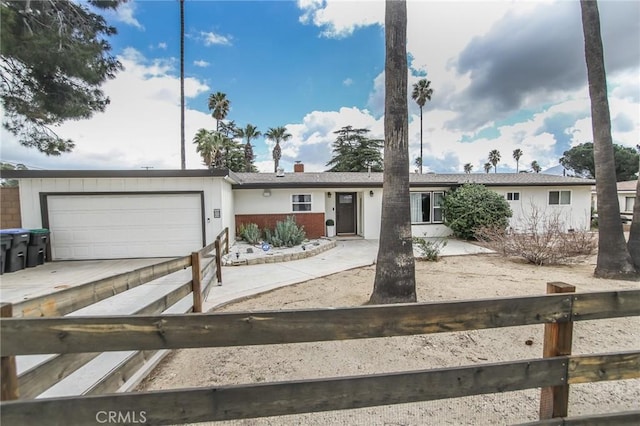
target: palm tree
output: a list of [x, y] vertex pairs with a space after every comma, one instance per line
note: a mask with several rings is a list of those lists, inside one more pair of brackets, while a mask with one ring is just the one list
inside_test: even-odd
[[489, 173], [492, 167], [492, 164], [490, 162], [486, 162], [484, 165], [484, 167], [485, 173]]
[[181, 113], [181, 169], [186, 169], [185, 137], [185, 106], [184, 83], [184, 37], [185, 33], [184, 26], [185, 28], [184, 15], [184, 0], [179, 0], [180, 6], [180, 91]]
[[277, 171], [281, 157], [281, 151], [280, 142], [288, 141], [292, 136], [289, 132], [288, 134], [286, 127], [281, 126], [274, 128], [269, 128], [265, 135], [267, 139], [274, 141], [275, 145], [272, 152], [272, 156], [274, 161], [274, 172], [278, 172]]
[[212, 166], [216, 152], [216, 147], [214, 144], [213, 133], [207, 129], [201, 128], [196, 134], [193, 139], [193, 143], [196, 144], [196, 150], [201, 156], [205, 165], [210, 168]]
[[212, 114], [213, 118], [216, 119], [216, 131], [220, 131], [220, 121], [224, 119], [227, 115], [229, 111], [230, 105], [230, 101], [226, 98], [226, 94], [221, 92], [217, 92], [210, 95], [208, 101], [208, 107]]
[[233, 161], [237, 158], [238, 144], [233, 139], [226, 136], [221, 132], [213, 131], [212, 136], [213, 143], [216, 148], [216, 152], [214, 158], [214, 163], [213, 167], [218, 169], [227, 168], [233, 171], [240, 171], [242, 167], [238, 167], [237, 161]]
[[497, 173], [497, 165], [500, 161], [501, 160], [501, 156], [499, 151], [494, 149], [495, 150], [490, 151], [488, 158], [489, 162], [492, 164], [494, 168], [494, 172]]
[[[430, 81], [426, 79], [422, 79], [414, 84], [412, 94], [412, 99], [416, 101], [420, 108], [420, 157], [418, 158], [423, 159], [423, 107], [427, 100], [431, 100], [433, 90], [430, 86]], [[422, 174], [422, 160], [419, 167], [420, 174]]]
[[256, 127], [248, 123], [244, 129], [241, 128], [236, 131], [236, 136], [242, 139], [246, 139], [246, 143], [244, 147], [245, 157], [245, 172], [252, 172], [253, 154], [253, 149], [251, 144], [251, 140], [257, 138], [261, 136], [261, 132]]
[[596, 183], [599, 239], [597, 261], [594, 275], [603, 278], [631, 278], [637, 275], [627, 247], [620, 218], [620, 210], [617, 196], [614, 154], [611, 132], [611, 122], [607, 95], [606, 76], [598, 7], [596, 0], [580, 0], [585, 44], [585, 53], [591, 108]]
[[518, 174], [519, 170], [519, 161], [523, 154], [523, 151], [520, 149], [515, 149], [513, 152], [513, 157], [516, 161], [516, 171]]
[[541, 167], [538, 162], [534, 160], [531, 164], [531, 166], [532, 170], [536, 173], [539, 173], [541, 171]]
[[387, 0], [385, 8], [385, 78], [384, 157], [384, 171], [381, 216], [381, 227], [373, 292], [369, 300], [369, 304], [409, 302], [416, 302], [415, 264], [413, 252], [410, 209], [408, 132], [407, 65], [406, 37], [407, 25], [407, 8], [406, 1]]
[[466, 163], [464, 166], [464, 171], [466, 174], [470, 174], [472, 170], [473, 166], [471, 163]]

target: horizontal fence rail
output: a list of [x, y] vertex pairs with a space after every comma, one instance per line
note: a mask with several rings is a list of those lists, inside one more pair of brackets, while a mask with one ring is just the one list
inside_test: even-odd
[[[357, 408], [432, 400], [560, 385], [569, 382], [613, 380], [640, 377], [640, 351], [623, 353], [557, 357], [439, 369], [411, 371], [385, 374], [246, 385], [199, 388], [84, 397], [72, 397], [6, 402], [2, 404], [2, 421], [12, 425], [39, 425], [43, 423], [73, 425], [94, 424], [101, 413], [112, 411], [138, 417], [138, 423], [156, 424], [160, 425], [251, 418]], [[613, 373], [599, 374], [600, 370]]]
[[51, 294], [41, 296], [13, 305], [14, 317], [39, 317], [62, 316], [141, 285], [191, 266], [191, 256], [185, 256], [120, 274], [56, 292]]
[[332, 309], [296, 310], [232, 313], [212, 313], [192, 315], [126, 316], [4, 319], [0, 324], [0, 352], [2, 356], [59, 353], [83, 353], [89, 348], [95, 352], [257, 345], [400, 336], [562, 322], [640, 315], [640, 289], [623, 291], [533, 296], [438, 303], [423, 303]]

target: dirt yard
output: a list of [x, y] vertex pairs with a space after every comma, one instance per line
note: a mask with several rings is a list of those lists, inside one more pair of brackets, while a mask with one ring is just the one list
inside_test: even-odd
[[[543, 326], [524, 326], [489, 330], [350, 341], [213, 349], [192, 349], [175, 351], [140, 385], [139, 390], [147, 390], [224, 385], [355, 375], [466, 365], [542, 357]], [[547, 282], [560, 281], [575, 285], [580, 292], [639, 288], [638, 282], [595, 279], [592, 275], [596, 258], [571, 266], [539, 267], [491, 255], [442, 258], [439, 262], [417, 262], [416, 269], [418, 298], [419, 302], [545, 294]], [[208, 423], [221, 425], [503, 425], [537, 420], [540, 390], [521, 391], [438, 401], [230, 422]], [[353, 270], [279, 289], [225, 306], [218, 310], [223, 312], [254, 310], [357, 306], [366, 303], [372, 289], [375, 266]], [[640, 348], [640, 317], [575, 323], [573, 354], [631, 350]], [[575, 385], [571, 387], [569, 416], [640, 409], [640, 380]]]

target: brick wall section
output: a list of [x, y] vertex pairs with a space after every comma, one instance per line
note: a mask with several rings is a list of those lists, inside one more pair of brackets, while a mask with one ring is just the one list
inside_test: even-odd
[[0, 187], [0, 229], [17, 228], [21, 228], [21, 214], [20, 210], [19, 187]]
[[287, 216], [295, 216], [297, 224], [303, 226], [306, 233], [306, 237], [311, 239], [325, 236], [325, 217], [324, 213], [291, 213], [287, 214], [265, 214], [235, 215], [236, 225], [236, 233], [242, 224], [256, 223], [262, 230], [266, 227], [271, 229], [275, 228], [276, 222], [285, 220]]

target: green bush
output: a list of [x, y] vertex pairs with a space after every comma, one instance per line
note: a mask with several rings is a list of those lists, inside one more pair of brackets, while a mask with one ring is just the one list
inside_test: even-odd
[[435, 240], [437, 241], [430, 240], [420, 237], [414, 237], [413, 242], [416, 246], [417, 249], [420, 254], [420, 259], [431, 261], [438, 261], [441, 250], [447, 245], [447, 240]]
[[240, 226], [240, 236], [246, 241], [251, 244], [256, 244], [261, 241], [261, 237], [262, 233], [257, 224], [253, 223], [251, 223], [244, 225], [244, 224]]
[[509, 219], [512, 215], [512, 211], [504, 197], [482, 185], [476, 184], [465, 184], [446, 195], [443, 204], [443, 211], [445, 218], [445, 225], [452, 229], [456, 237], [469, 240], [476, 237], [476, 231], [485, 228], [494, 228], [505, 229], [509, 224]]
[[304, 240], [306, 236], [303, 226], [297, 226], [294, 216], [289, 216], [283, 221], [278, 221], [273, 231], [269, 229], [265, 229], [265, 238], [268, 243], [275, 247], [283, 247], [281, 246], [292, 247], [301, 244]]

